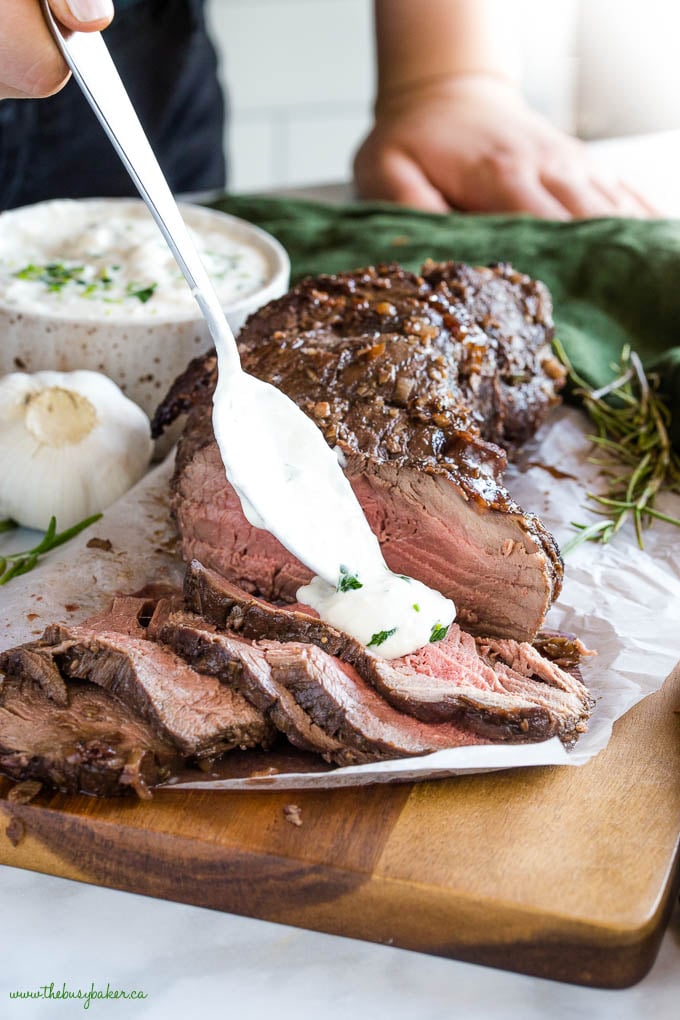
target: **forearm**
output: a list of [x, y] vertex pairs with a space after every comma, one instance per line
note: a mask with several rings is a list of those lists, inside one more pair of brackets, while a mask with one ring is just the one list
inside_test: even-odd
[[455, 76], [475, 74], [487, 74], [513, 82], [517, 75], [518, 65], [517, 40], [515, 25], [516, 8], [505, 0], [375, 0], [375, 19], [378, 66], [378, 108], [412, 89]]

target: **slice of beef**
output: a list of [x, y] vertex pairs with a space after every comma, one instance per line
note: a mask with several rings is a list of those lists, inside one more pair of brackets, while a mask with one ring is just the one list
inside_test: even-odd
[[39, 653], [53, 660], [65, 677], [87, 680], [107, 690], [149, 724], [162, 737], [173, 743], [183, 755], [201, 758], [215, 756], [233, 748], [243, 749], [268, 744], [272, 737], [272, 730], [259, 712], [239, 694], [191, 668], [170, 650], [151, 641], [114, 630], [106, 630], [100, 619], [92, 628], [88, 624], [67, 627], [56, 624], [47, 628], [39, 645]]
[[[282, 642], [303, 642], [312, 644], [353, 667], [380, 695], [400, 710], [426, 722], [453, 720], [483, 737], [498, 740], [541, 740], [557, 734], [568, 745], [584, 730], [593, 703], [579, 676], [570, 674], [529, 644], [472, 637], [453, 623], [445, 639], [399, 659], [387, 660], [374, 654], [350, 636], [324, 622], [308, 607], [274, 606], [248, 594], [196, 561], [189, 564], [185, 576], [185, 598], [186, 606], [221, 629], [233, 631], [251, 640], [272, 639]], [[558, 642], [556, 649], [564, 656], [564, 642]]]
[[363, 759], [345, 752], [341, 743], [330, 736], [310, 719], [285, 686], [273, 678], [265, 653], [253, 644], [231, 634], [219, 633], [202, 618], [167, 600], [160, 600], [148, 629], [152, 636], [170, 646], [198, 671], [218, 678], [223, 684], [236, 689], [251, 702], [264, 717], [295, 746], [303, 750], [317, 752], [329, 761], [357, 762]]
[[61, 707], [66, 707], [69, 703], [67, 687], [65, 681], [53, 660], [50, 656], [45, 656], [34, 642], [9, 649], [0, 654], [0, 671], [14, 677], [18, 677], [30, 683], [37, 684], [49, 700]]
[[[297, 642], [284, 643], [263, 641], [259, 645], [264, 649], [274, 679], [291, 691], [296, 701], [317, 725], [343, 745], [373, 761], [421, 755], [450, 748], [488, 743], [489, 739], [453, 722], [425, 723], [396, 710], [375, 692], [350, 665], [329, 655], [316, 646]], [[341, 758], [333, 757], [339, 763], [346, 763], [346, 755]]]
[[[533, 638], [561, 585], [562, 565], [555, 542], [536, 516], [523, 512], [500, 483], [506, 454], [489, 440], [510, 444], [523, 440], [542, 420], [563, 378], [549, 352], [551, 330], [549, 300], [543, 288], [505, 266], [485, 271], [450, 264], [425, 267], [420, 278], [392, 266], [306, 281], [250, 318], [239, 339], [244, 369], [284, 390], [319, 426], [328, 442], [342, 453], [346, 473], [394, 571], [411, 575], [455, 600], [463, 625], [478, 633], [525, 640]], [[188, 406], [192, 408], [179, 449], [173, 484], [172, 506], [182, 538], [182, 556], [199, 559], [243, 587], [271, 600], [294, 601], [297, 587], [309, 579], [309, 572], [270, 535], [253, 528], [242, 514], [239, 501], [228, 484], [212, 432], [210, 396], [215, 376], [215, 356], [209, 355], [179, 379], [159, 413], [159, 421]]]
[[105, 691], [89, 683], [71, 682], [67, 685], [66, 703], [56, 704], [34, 678], [30, 669], [25, 677], [21, 675], [21, 662], [16, 657], [11, 663], [20, 673], [16, 676], [6, 676], [0, 685], [0, 772], [16, 780], [31, 779], [46, 783], [65, 793], [79, 792], [101, 796], [111, 796], [135, 791], [139, 797], [148, 797], [150, 787], [166, 780], [180, 768], [180, 760], [175, 747], [160, 738], [127, 708]]
[[435, 724], [423, 723], [394, 709], [367, 684], [351, 666], [315, 646], [298, 642], [260, 641], [256, 643], [210, 628], [200, 616], [161, 601], [150, 625], [152, 632], [161, 640], [168, 643], [194, 666], [218, 676], [225, 683], [234, 684], [261, 709], [296, 746], [321, 753], [326, 760], [342, 765], [355, 764], [425, 754], [435, 750], [489, 742], [469, 729], [450, 722]]
[[[146, 638], [146, 628], [159, 598], [167, 596], [168, 592], [166, 587], [159, 596], [139, 595], [116, 595], [106, 608], [86, 620], [86, 626], [91, 630], [102, 630], [141, 639]], [[177, 593], [174, 589], [173, 594]]]

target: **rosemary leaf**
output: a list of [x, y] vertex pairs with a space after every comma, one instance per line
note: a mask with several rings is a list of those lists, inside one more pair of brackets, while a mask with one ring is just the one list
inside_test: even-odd
[[578, 524], [572, 521], [572, 526], [579, 529], [578, 533], [564, 545], [561, 549], [562, 554], [565, 555], [584, 542], [602, 539], [602, 533], [613, 526], [613, 521], [609, 519], [604, 521], [595, 523], [589, 526]]
[[8, 554], [0, 559], [0, 585], [5, 585], [14, 578], [28, 572], [34, 568], [42, 555], [63, 544], [101, 518], [102, 514], [98, 513], [87, 518], [62, 532], [56, 532], [56, 517], [51, 517], [48, 528], [40, 542], [34, 548], [18, 553]]
[[574, 388], [597, 431], [588, 437], [600, 454], [589, 458], [589, 462], [602, 467], [606, 488], [601, 494], [587, 493], [587, 499], [605, 510], [592, 509], [595, 513], [606, 514], [609, 520], [586, 527], [578, 525], [579, 533], [562, 548], [564, 555], [583, 541], [609, 542], [631, 516], [638, 544], [643, 549], [643, 532], [656, 518], [680, 527], [680, 521], [655, 509], [656, 496], [667, 491], [680, 492], [680, 458], [671, 445], [668, 429], [672, 414], [658, 393], [659, 379], [656, 374], [646, 374], [639, 356], [627, 345], [623, 347], [618, 364], [612, 365], [613, 381], [597, 389], [591, 387], [576, 373], [559, 341], [554, 342], [555, 353], [564, 365]]

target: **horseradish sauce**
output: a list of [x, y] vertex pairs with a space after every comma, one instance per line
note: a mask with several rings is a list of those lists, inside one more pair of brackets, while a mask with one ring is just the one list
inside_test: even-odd
[[[116, 208], [115, 202], [56, 200], [2, 213], [0, 235], [0, 302], [21, 311], [75, 319], [134, 319], [190, 317], [195, 315], [194, 298], [174, 258], [144, 204], [125, 203], [125, 209]], [[225, 306], [254, 292], [266, 281], [269, 272], [265, 256], [253, 246], [230, 237], [227, 229], [188, 230], [211, 278], [221, 304]]]
[[401, 657], [444, 637], [455, 616], [455, 603], [416, 580], [392, 573], [386, 565], [380, 547], [339, 464], [336, 453], [327, 444], [319, 428], [278, 389], [243, 372], [233, 363], [221, 363], [214, 397], [213, 428], [229, 480], [239, 496], [245, 516], [254, 527], [266, 529], [318, 576], [296, 593], [299, 601], [315, 609], [321, 618], [347, 632], [378, 655], [387, 658]]

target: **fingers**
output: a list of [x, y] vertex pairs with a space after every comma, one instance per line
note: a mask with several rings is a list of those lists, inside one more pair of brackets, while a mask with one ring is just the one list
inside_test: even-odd
[[569, 210], [560, 202], [558, 197], [550, 193], [542, 184], [539, 178], [529, 172], [517, 175], [513, 180], [503, 182], [503, 186], [499, 193], [495, 206], [498, 211], [517, 212], [526, 212], [542, 219], [567, 220], [571, 218]]
[[544, 186], [531, 162], [512, 153], [500, 151], [490, 155], [469, 171], [463, 184], [460, 196], [452, 195], [448, 196], [458, 208], [480, 212], [525, 212], [544, 219], [565, 220], [572, 218], [570, 213], [555, 195], [551, 194]]
[[375, 162], [370, 152], [360, 151], [355, 162], [355, 177], [360, 196], [364, 198], [379, 198], [431, 212], [447, 212], [451, 208], [440, 191], [430, 182], [421, 168], [405, 153], [395, 148], [381, 150]]
[[[2, 17], [0, 21], [0, 98], [37, 98], [49, 96], [60, 90], [69, 78], [69, 71], [48, 29], [38, 0], [2, 0]], [[101, 30], [108, 25], [113, 15], [112, 0], [51, 0], [50, 5], [57, 20], [72, 30], [85, 31]]]
[[0, 28], [0, 96], [5, 98], [46, 96], [58, 91], [68, 78], [69, 71], [58, 50], [44, 19], [38, 0], [3, 0]]
[[616, 215], [618, 211], [615, 196], [591, 181], [585, 174], [571, 177], [566, 176], [561, 177], [549, 172], [541, 175], [541, 181], [547, 191], [559, 201], [573, 218], [592, 218]]
[[541, 180], [548, 191], [562, 203], [573, 218], [593, 218], [613, 216], [623, 216], [635, 218], [644, 218], [660, 215], [654, 207], [630, 188], [620, 182], [609, 182], [585, 173], [568, 177], [549, 172], [542, 175]]
[[50, 0], [50, 6], [55, 17], [66, 27], [75, 31], [101, 31], [111, 22], [114, 12], [112, 0]]

